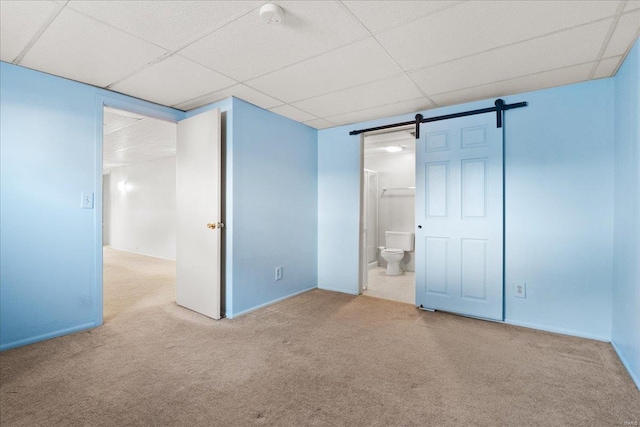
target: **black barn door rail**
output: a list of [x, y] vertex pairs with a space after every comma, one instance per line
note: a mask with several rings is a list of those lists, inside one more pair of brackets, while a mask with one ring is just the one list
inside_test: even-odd
[[496, 106], [486, 108], [467, 111], [434, 117], [425, 118], [420, 114], [416, 115], [415, 121], [410, 121], [386, 125], [366, 129], [350, 131], [349, 135], [355, 135], [375, 131], [393, 128], [411, 125], [415, 124], [416, 128], [416, 139], [419, 139], [420, 133], [420, 124], [423, 123], [432, 122], [468, 116], [487, 113], [496, 112], [496, 124], [498, 128], [502, 128], [503, 112], [511, 109], [525, 107], [529, 104], [526, 102], [522, 102], [511, 104], [505, 104], [502, 99], [497, 99], [494, 105]]

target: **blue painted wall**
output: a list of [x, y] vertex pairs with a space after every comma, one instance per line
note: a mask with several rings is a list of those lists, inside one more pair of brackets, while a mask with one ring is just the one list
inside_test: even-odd
[[[176, 121], [212, 108], [220, 108], [225, 117], [227, 188], [225, 210], [227, 256], [225, 261], [227, 289], [226, 312], [231, 317], [317, 286], [317, 131], [311, 128], [236, 99], [229, 99], [185, 113], [86, 85], [1, 62], [1, 182], [0, 349], [5, 349], [97, 326], [102, 323], [101, 266], [101, 163], [101, 109], [102, 103]], [[95, 193], [95, 210], [80, 210], [81, 191]], [[277, 265], [284, 268], [283, 280], [275, 282], [274, 269]]]
[[[613, 78], [504, 97], [507, 102], [529, 101], [529, 107], [507, 112], [505, 121], [506, 225], [506, 321], [525, 326], [606, 340], [611, 337], [611, 313], [613, 224]], [[319, 169], [318, 284], [320, 288], [356, 293], [358, 289], [359, 177], [360, 164], [359, 139], [348, 134], [350, 130], [415, 119], [411, 114], [319, 131], [318, 144]], [[494, 99], [421, 112], [428, 117], [494, 105]], [[518, 299], [513, 296], [513, 284], [521, 281], [527, 282], [527, 299]]]
[[[227, 172], [227, 191], [233, 198], [226, 201], [230, 205], [231, 229], [226, 231], [232, 235], [231, 247], [232, 257], [230, 268], [232, 298], [228, 299], [227, 316], [232, 317], [317, 286], [317, 131], [307, 126], [234, 98], [233, 103], [233, 136], [232, 147], [231, 170]], [[283, 266], [283, 279], [275, 281], [275, 266]]]
[[[506, 112], [506, 194], [505, 246], [506, 284], [505, 306], [507, 321], [516, 324], [608, 341], [611, 335], [611, 311], [613, 223], [613, 80], [605, 79], [524, 94], [519, 97], [507, 97], [510, 101], [520, 98], [530, 101], [528, 108]], [[521, 282], [527, 282], [526, 299], [514, 298], [513, 286]]]
[[614, 261], [612, 327], [612, 341], [621, 359], [626, 366], [637, 385], [640, 389], [640, 41], [636, 43], [614, 78], [615, 90], [615, 186], [614, 219]]
[[[0, 62], [0, 264], [0, 350], [96, 326], [102, 323], [101, 267], [99, 263], [101, 256], [101, 213], [102, 172], [97, 158], [101, 148], [99, 137], [102, 130], [98, 105], [104, 102], [117, 106], [129, 105], [165, 118], [180, 119], [184, 113], [71, 81]], [[80, 192], [94, 193], [94, 209], [80, 209]]]
[[349, 136], [350, 127], [340, 127], [318, 131], [318, 288], [358, 295], [359, 262], [360, 183], [361, 157], [361, 136]]

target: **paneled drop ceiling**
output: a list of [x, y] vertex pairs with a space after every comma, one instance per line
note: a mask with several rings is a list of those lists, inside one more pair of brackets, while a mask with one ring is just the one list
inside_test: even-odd
[[176, 123], [165, 121], [126, 111], [106, 107], [104, 111], [103, 136], [103, 171], [106, 172], [113, 168], [137, 163], [141, 163], [175, 155], [177, 138], [177, 127]]
[[[415, 133], [412, 128], [398, 131], [374, 134], [367, 134], [364, 139], [364, 156], [383, 155], [387, 156], [391, 155], [411, 153], [415, 152]], [[398, 148], [398, 151], [390, 151], [389, 148]]]
[[0, 60], [9, 62], [185, 110], [234, 96], [316, 128], [323, 128], [431, 108], [612, 76], [640, 33], [640, 0], [560, 1], [273, 1], [286, 11], [282, 25], [268, 25], [258, 17], [262, 1], [0, 1]]

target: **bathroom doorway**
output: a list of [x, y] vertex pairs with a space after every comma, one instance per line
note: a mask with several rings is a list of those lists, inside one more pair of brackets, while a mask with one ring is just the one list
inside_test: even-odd
[[362, 240], [360, 257], [362, 270], [360, 292], [366, 296], [387, 299], [410, 304], [415, 304], [415, 134], [413, 125], [406, 128], [398, 128], [390, 132], [377, 132], [365, 134], [363, 138], [363, 156], [361, 204], [362, 208], [361, 223]]

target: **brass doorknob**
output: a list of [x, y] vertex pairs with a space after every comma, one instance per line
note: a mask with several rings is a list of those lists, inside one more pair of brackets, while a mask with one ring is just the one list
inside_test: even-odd
[[207, 226], [207, 228], [212, 229], [212, 230], [217, 228], [220, 229], [224, 227], [224, 224], [221, 222], [217, 222], [219, 223], [209, 223], [205, 226]]
[[210, 229], [214, 229], [216, 228], [216, 224], [212, 223], [208, 223], [207, 226]]

